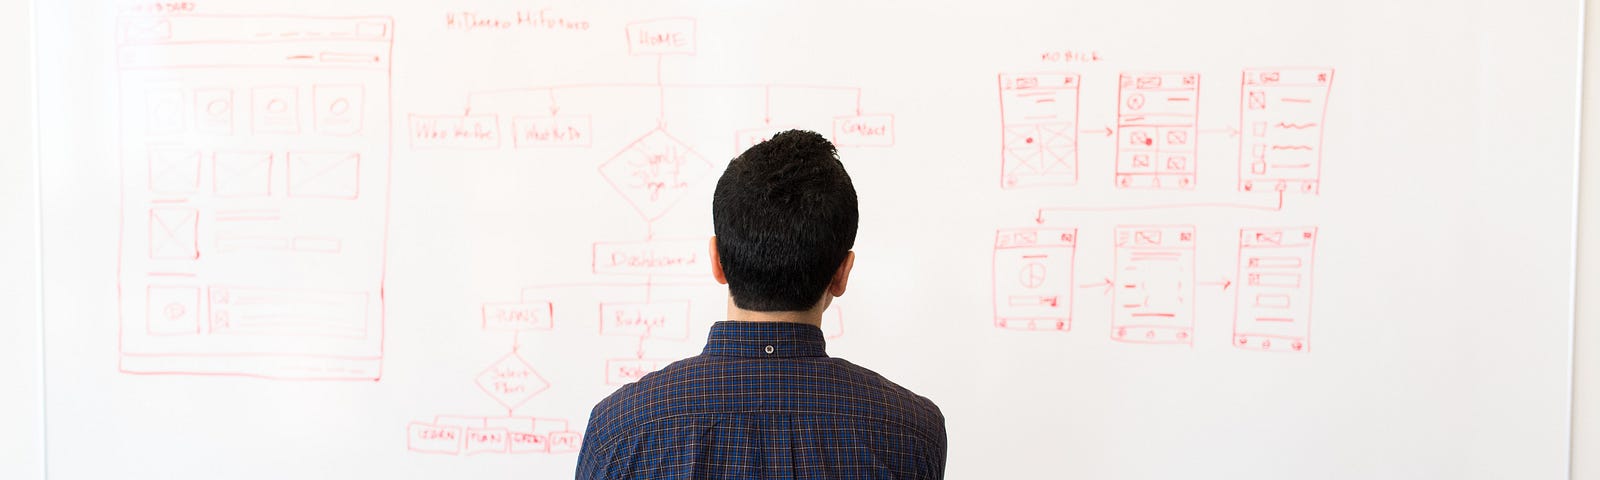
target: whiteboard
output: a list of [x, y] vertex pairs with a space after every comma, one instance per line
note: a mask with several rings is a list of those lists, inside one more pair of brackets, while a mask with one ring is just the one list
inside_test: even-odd
[[709, 324], [722, 318], [725, 292], [704, 274], [711, 186], [729, 157], [780, 128], [811, 128], [834, 139], [861, 195], [862, 219], [852, 291], [824, 319], [831, 353], [880, 372], [941, 405], [950, 428], [950, 477], [1563, 478], [1568, 464], [1579, 3], [1443, 5], [1429, 2], [1142, 2], [1101, 5], [811, 2], [775, 5], [340, 1], [204, 2], [40, 5], [47, 465], [52, 478], [568, 477], [590, 406], [620, 384], [699, 350]]
[[7, 478], [40, 478], [43, 466], [41, 328], [39, 309], [39, 196], [35, 140], [34, 46], [31, 7], [26, 7], [0, 20], [0, 62], [14, 67], [13, 73], [0, 77], [0, 127], [0, 144], [7, 145], [7, 154], [0, 157], [0, 233], [0, 292], [0, 318], [5, 318], [6, 332], [0, 340], [0, 382], [8, 387], [0, 391], [0, 412], [13, 419], [0, 437], [0, 468]]

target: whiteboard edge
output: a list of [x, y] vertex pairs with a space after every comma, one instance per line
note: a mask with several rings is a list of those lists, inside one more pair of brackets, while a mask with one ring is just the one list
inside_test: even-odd
[[35, 400], [39, 408], [38, 417], [32, 425], [36, 433], [37, 450], [36, 468], [42, 480], [49, 479], [47, 400], [45, 380], [45, 338], [43, 247], [44, 243], [43, 218], [43, 186], [42, 135], [39, 118], [41, 111], [38, 84], [44, 74], [38, 69], [41, 43], [39, 37], [39, 9], [37, 0], [26, 0], [22, 6], [26, 11], [27, 16], [25, 37], [30, 40], [25, 69], [32, 74], [25, 88], [32, 100], [31, 111], [32, 124], [30, 158], [33, 165], [33, 185], [34, 201], [33, 232], [35, 236], [33, 256], [34, 290], [35, 364], [37, 368], [34, 380]]
[[1600, 354], [1600, 339], [1591, 339], [1600, 328], [1593, 312], [1598, 306], [1594, 301], [1584, 302], [1585, 298], [1594, 299], [1600, 292], [1600, 264], [1590, 268], [1585, 260], [1586, 256], [1600, 255], [1600, 249], [1582, 249], [1583, 243], [1600, 231], [1600, 178], [1586, 179], [1585, 175], [1600, 175], [1600, 166], [1584, 164], [1600, 161], [1600, 155], [1590, 151], [1600, 145], [1600, 129], [1592, 125], [1600, 120], [1592, 117], [1600, 114], [1600, 97], [1595, 97], [1586, 86], [1591, 79], [1600, 80], [1600, 59], [1592, 58], [1600, 49], [1590, 48], [1589, 43], [1598, 37], [1591, 35], [1590, 29], [1600, 27], [1600, 19], [1591, 18], [1597, 11], [1591, 4], [1598, 0], [1586, 0], [1578, 4], [1579, 39], [1578, 52], [1581, 67], [1578, 76], [1578, 119], [1577, 126], [1578, 160], [1574, 166], [1575, 195], [1573, 249], [1573, 303], [1569, 326], [1572, 342], [1568, 352], [1571, 367], [1568, 398], [1569, 440], [1567, 478], [1574, 480], [1582, 478], [1600, 478], [1600, 459], [1588, 458], [1578, 452], [1600, 450], [1600, 444], [1592, 447], [1588, 443], [1600, 443], [1592, 438], [1600, 434], [1600, 425], [1592, 417], [1600, 416], [1594, 407], [1581, 408], [1588, 396], [1600, 394], [1600, 369], [1588, 368], [1579, 362]]

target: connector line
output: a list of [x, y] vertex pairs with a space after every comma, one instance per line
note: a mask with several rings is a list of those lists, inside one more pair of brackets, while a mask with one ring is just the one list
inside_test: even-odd
[[1144, 205], [1110, 206], [1102, 207], [1082, 206], [1045, 207], [1038, 209], [1035, 220], [1038, 223], [1044, 223], [1046, 212], [1110, 212], [1179, 209], [1200, 208], [1234, 209], [1268, 211], [1279, 211], [1283, 209], [1285, 192], [1278, 189], [1276, 202], [1272, 205], [1219, 202], [1212, 202]]
[[665, 55], [657, 55], [656, 74], [656, 85], [658, 92], [658, 126], [665, 127], [665, 87], [662, 67]]
[[478, 98], [488, 96], [521, 93], [545, 93], [553, 99], [554, 91], [561, 90], [606, 89], [656, 89], [661, 92], [670, 89], [757, 89], [780, 90], [814, 90], [853, 93], [855, 97], [855, 108], [859, 115], [861, 107], [862, 90], [860, 87], [806, 84], [778, 83], [667, 83], [662, 80], [658, 62], [658, 81], [653, 83], [592, 83], [549, 85], [473, 91], [467, 94], [467, 107], [471, 107]]

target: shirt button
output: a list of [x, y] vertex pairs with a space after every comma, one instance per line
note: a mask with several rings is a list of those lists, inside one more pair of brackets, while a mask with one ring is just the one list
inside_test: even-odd
[[775, 350], [774, 346], [770, 345], [769, 345], [765, 347], [765, 353], [769, 354], [773, 354]]

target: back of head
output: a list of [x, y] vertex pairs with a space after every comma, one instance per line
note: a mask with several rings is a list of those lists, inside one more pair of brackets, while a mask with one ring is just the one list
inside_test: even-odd
[[856, 235], [859, 216], [855, 189], [831, 142], [817, 133], [792, 129], [756, 145], [731, 161], [716, 186], [713, 199], [713, 218], [718, 254], [735, 306], [750, 311], [805, 311], [819, 303], [832, 277], [851, 250]]

